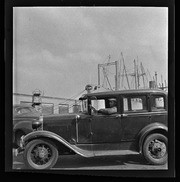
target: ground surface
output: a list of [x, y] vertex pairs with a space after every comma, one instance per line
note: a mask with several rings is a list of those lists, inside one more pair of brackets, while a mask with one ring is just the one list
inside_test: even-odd
[[[142, 156], [136, 153], [134, 153], [130, 151], [122, 151], [120, 155], [118, 156], [97, 157], [91, 158], [85, 158], [78, 155], [68, 155], [60, 156], [56, 164], [51, 170], [160, 170], [164, 170], [168, 169], [167, 164], [163, 165], [151, 165], [146, 162]], [[18, 170], [23, 169], [27, 169], [26, 168], [23, 161], [23, 156], [24, 155], [20, 154], [17, 156], [14, 155], [14, 150], [13, 153], [13, 169], [17, 169]]]

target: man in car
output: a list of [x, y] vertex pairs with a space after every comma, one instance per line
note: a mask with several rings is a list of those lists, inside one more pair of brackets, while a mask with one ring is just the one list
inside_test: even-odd
[[109, 104], [110, 108], [108, 108], [97, 110], [93, 107], [91, 107], [93, 111], [98, 112], [96, 113], [109, 114], [113, 114], [117, 112], [117, 103], [116, 99], [112, 98], [110, 99], [109, 100]]

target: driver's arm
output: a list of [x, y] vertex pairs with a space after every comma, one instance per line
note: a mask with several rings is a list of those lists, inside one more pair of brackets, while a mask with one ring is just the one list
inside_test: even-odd
[[112, 114], [117, 112], [117, 108], [115, 107], [111, 108], [102, 109], [98, 110], [98, 113], [107, 114]]

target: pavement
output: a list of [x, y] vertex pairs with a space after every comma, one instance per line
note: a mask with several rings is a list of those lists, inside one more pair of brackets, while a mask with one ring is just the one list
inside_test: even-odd
[[[89, 158], [85, 158], [81, 156], [77, 155], [65, 155], [59, 156], [58, 160], [56, 164], [51, 170], [165, 170], [169, 169], [167, 164], [163, 165], [152, 165], [147, 163], [143, 157], [137, 153], [129, 151], [123, 151], [117, 156], [96, 157]], [[13, 169], [22, 170], [27, 168], [24, 164], [23, 159], [23, 153], [19, 154], [15, 157], [15, 150], [13, 150]]]

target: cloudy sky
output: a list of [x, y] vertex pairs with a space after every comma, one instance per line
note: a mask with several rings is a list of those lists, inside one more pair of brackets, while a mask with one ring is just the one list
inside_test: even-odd
[[[161, 74], [167, 81], [168, 47], [168, 8], [157, 8], [109, 7], [100, 7], [96, 8], [78, 7], [46, 7], [13, 7], [13, 92], [19, 93], [32, 94], [32, 91], [38, 88], [42, 91], [44, 91], [44, 95], [58, 97], [63, 97], [68, 98], [81, 92], [87, 83], [97, 84], [98, 76], [98, 71], [97, 66], [108, 61], [108, 56], [110, 55], [110, 62], [122, 59], [121, 54], [122, 51], [127, 69], [129, 73], [133, 71], [133, 60], [138, 58], [139, 64], [141, 61], [145, 69], [149, 70], [152, 78], [156, 70], [158, 74], [158, 80], [161, 81]], [[113, 75], [113, 70], [110, 71], [109, 77]]]

